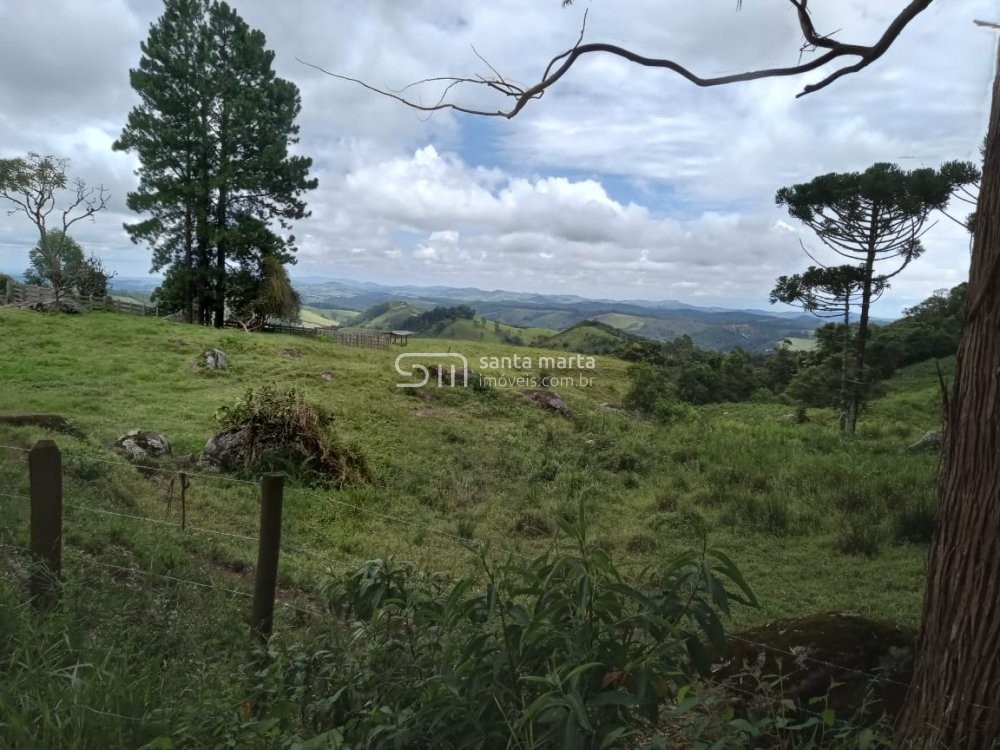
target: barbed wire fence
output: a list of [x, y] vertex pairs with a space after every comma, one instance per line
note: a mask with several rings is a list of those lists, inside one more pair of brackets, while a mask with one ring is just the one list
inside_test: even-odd
[[[254, 513], [247, 515], [246, 510], [259, 510], [261, 484], [236, 477], [104, 459], [86, 454], [67, 454], [67, 465], [95, 463], [119, 469], [136, 469], [147, 476], [158, 476], [164, 489], [164, 514], [170, 516], [176, 500], [181, 519], [161, 518], [60, 500], [60, 509], [160, 527], [243, 544], [261, 545], [264, 534], [210, 528], [188, 522], [188, 511], [199, 508], [188, 504], [191, 491], [201, 484], [201, 489], [227, 487], [231, 490], [227, 500], [232, 500], [232, 489], [237, 487], [244, 507], [231, 514], [231, 519], [253, 519]], [[483, 542], [399, 515], [378, 511], [333, 497], [328, 493], [305, 489], [292, 491], [292, 496], [311, 498], [329, 506], [349, 510], [365, 517], [414, 529], [443, 539], [468, 553], [481, 554], [487, 546]], [[850, 667], [825, 660], [801, 651], [795, 652], [736, 634], [729, 634], [727, 638], [797, 664], [810, 664], [827, 670], [832, 681], [836, 675], [853, 674], [867, 681], [909, 689], [909, 683], [889, 677], [883, 672]], [[163, 581], [172, 584], [211, 590], [234, 597], [253, 600], [256, 594], [243, 588], [235, 588], [218, 582], [222, 576], [201, 580], [149, 570], [135, 565], [117, 565], [82, 553], [73, 555], [73, 562], [119, 573]], [[279, 548], [283, 555], [298, 555], [325, 564], [325, 572], [337, 572], [372, 556], [336, 556], [281, 538]], [[34, 541], [28, 545], [16, 542], [24, 536], [5, 524], [5, 514], [0, 512], [0, 550], [32, 560], [41, 554]], [[319, 618], [330, 618], [332, 613], [305, 595], [308, 606], [300, 606], [303, 602], [279, 601], [281, 609]], [[20, 505], [23, 510], [30, 511], [34, 493], [27, 494], [3, 491], [0, 496], [6, 506]], [[499, 555], [530, 562], [532, 556], [498, 545], [488, 545]], [[726, 689], [751, 698], [760, 698], [758, 694], [730, 681], [726, 682]], [[0, 445], [0, 450], [28, 457], [33, 449], [19, 446]], [[796, 706], [797, 711], [825, 720], [827, 715], [804, 706]], [[1000, 707], [969, 703], [972, 707], [1000, 713]], [[260, 632], [260, 623], [254, 622], [254, 629]], [[273, 592], [271, 606], [275, 605]]]
[[[239, 549], [228, 548], [226, 558], [243, 558], [233, 565], [215, 564], [216, 573], [234, 570], [251, 573], [255, 581], [258, 573], [248, 554], [255, 546], [259, 556], [263, 528], [253, 526], [261, 507], [261, 484], [232, 476], [107, 459], [83, 453], [66, 453], [59, 471], [64, 476], [80, 473], [89, 478], [94, 464], [114, 470], [137, 471], [160, 486], [164, 500], [161, 517], [141, 513], [132, 508], [126, 511], [59, 499], [58, 510], [61, 519], [83, 514], [160, 527], [242, 545]], [[481, 542], [431, 525], [341, 500], [321, 492], [295, 489], [288, 493], [294, 501], [307, 497], [328, 507], [346, 509], [379, 522], [397, 524], [447, 541], [469, 553], [478, 554], [483, 547]], [[280, 543], [274, 551], [276, 565], [278, 549], [282, 557], [301, 557], [322, 565], [324, 573], [347, 569], [369, 559], [373, 555], [331, 554], [289, 538], [279, 530]], [[253, 599], [254, 593], [239, 589], [227, 589], [216, 580], [211, 582], [146, 570], [133, 564], [119, 565], [78, 554], [73, 561], [120, 572], [127, 572], [173, 583], [214, 589]], [[232, 530], [211, 528], [196, 521], [200, 510], [220, 504], [220, 496], [227, 507], [227, 518]], [[0, 513], [0, 549], [30, 556], [34, 554], [32, 545], [12, 544], [19, 536], [3, 526]], [[279, 602], [282, 608], [322, 616], [329, 614], [305, 590], [295, 592], [312, 606], [304, 607], [285, 601]], [[24, 511], [30, 510], [34, 493], [22, 494], [0, 491], [0, 500], [23, 504]], [[0, 449], [27, 459], [34, 449], [0, 444]], [[70, 499], [77, 493], [75, 484], [67, 483], [62, 489]], [[51, 513], [51, 508], [41, 508], [41, 514]], [[62, 572], [61, 560], [56, 566], [58, 574]]]

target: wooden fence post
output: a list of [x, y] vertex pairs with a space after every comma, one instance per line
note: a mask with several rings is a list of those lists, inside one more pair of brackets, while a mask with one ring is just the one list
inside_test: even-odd
[[284, 479], [284, 473], [266, 473], [262, 479], [261, 512], [258, 558], [255, 574], [251, 628], [265, 643], [270, 636], [273, 625], [274, 601], [276, 589], [280, 543]]
[[56, 594], [56, 585], [61, 573], [62, 519], [62, 485], [61, 454], [56, 444], [50, 440], [40, 440], [29, 453], [30, 509], [30, 547], [34, 560], [30, 585], [32, 597], [37, 605], [44, 606], [52, 602]]

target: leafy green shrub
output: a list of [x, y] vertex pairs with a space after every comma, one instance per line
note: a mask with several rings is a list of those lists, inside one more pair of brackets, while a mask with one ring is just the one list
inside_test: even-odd
[[307, 400], [302, 392], [294, 388], [280, 389], [273, 385], [265, 385], [258, 388], [250, 387], [232, 407], [222, 406], [216, 414], [217, 421], [226, 429], [246, 429], [249, 433], [243, 469], [249, 473], [257, 474], [267, 471], [283, 471], [303, 483], [330, 481], [341, 487], [368, 482], [370, 475], [364, 456], [358, 449], [342, 444], [332, 429], [333, 415], [319, 406]]
[[710, 665], [704, 642], [724, 648], [723, 617], [729, 614], [731, 601], [755, 606], [755, 598], [728, 557], [712, 550], [680, 554], [635, 586], [626, 584], [608, 556], [588, 542], [582, 510], [576, 520], [561, 525], [566, 536], [559, 548], [534, 560], [493, 565], [484, 551], [476, 574], [456, 581], [389, 560], [372, 560], [345, 579], [322, 588], [333, 612], [353, 624], [347, 634], [335, 629], [305, 649], [273, 647], [263, 681], [284, 686], [270, 698], [279, 705], [299, 704], [307, 734], [330, 741], [330, 746], [381, 748], [422, 747], [460, 748], [557, 747], [588, 749], [618, 746], [642, 727], [655, 726], [662, 713], [664, 698], [686, 687]]

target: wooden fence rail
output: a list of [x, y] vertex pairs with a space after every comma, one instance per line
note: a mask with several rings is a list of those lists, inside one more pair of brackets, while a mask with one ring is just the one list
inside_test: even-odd
[[[309, 337], [316, 337], [318, 334], [318, 329], [301, 326], [295, 326], [280, 324], [265, 323], [265, 324], [253, 330], [268, 333], [281, 333]], [[236, 320], [226, 320], [223, 325], [224, 328], [237, 329], [244, 330], [244, 325], [240, 322]]]
[[390, 349], [389, 337], [383, 332], [347, 331], [340, 330], [333, 328], [319, 329], [328, 335], [332, 336], [338, 343], [349, 346], [365, 348], [382, 349]]
[[[158, 317], [159, 312], [158, 306], [124, 300], [114, 299], [110, 294], [102, 297], [65, 293], [60, 295], [60, 299], [72, 301], [90, 310], [104, 310], [121, 313]], [[49, 287], [15, 283], [9, 285], [5, 302], [9, 304], [20, 305], [51, 304], [57, 300], [53, 289]]]
[[[271, 323], [266, 323], [257, 330], [269, 333], [281, 333], [314, 338], [321, 335], [329, 336], [342, 345], [374, 349], [389, 349], [392, 342], [391, 334], [383, 331], [343, 330], [335, 326], [310, 328], [299, 326]], [[61, 298], [72, 300], [90, 310], [102, 310], [135, 315], [159, 317], [160, 312], [158, 306], [116, 299], [110, 296], [100, 297], [64, 294]], [[53, 290], [47, 287], [13, 283], [9, 285], [6, 300], [0, 299], [0, 303], [19, 305], [48, 304], [55, 301]], [[237, 320], [226, 320], [222, 327], [243, 330], [244, 326]], [[406, 343], [404, 338], [401, 343]]]
[[[29, 452], [30, 550], [33, 559], [30, 589], [33, 605], [42, 607], [58, 604], [59, 584], [62, 572], [63, 508], [63, 480], [61, 452], [55, 442], [41, 439]], [[282, 516], [282, 504], [285, 475], [280, 473], [269, 473], [263, 476], [261, 486], [261, 512], [257, 567], [254, 571], [254, 586], [251, 615], [251, 633], [265, 640], [271, 635], [277, 582]]]

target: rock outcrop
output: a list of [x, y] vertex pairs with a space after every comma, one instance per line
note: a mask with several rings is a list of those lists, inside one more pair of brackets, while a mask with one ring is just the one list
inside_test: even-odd
[[127, 459], [134, 462], [152, 458], [156, 458], [171, 454], [172, 450], [170, 442], [163, 434], [152, 431], [134, 429], [122, 435], [115, 441], [114, 450]]
[[943, 434], [939, 429], [927, 432], [918, 440], [906, 448], [907, 452], [928, 452], [940, 450], [943, 444]]
[[552, 391], [541, 389], [532, 389], [523, 392], [524, 396], [542, 408], [560, 414], [569, 418], [574, 418], [575, 414], [566, 403], [560, 395]]
[[205, 367], [210, 370], [227, 370], [229, 365], [227, 356], [221, 349], [213, 348], [205, 352], [203, 356], [203, 362]]

